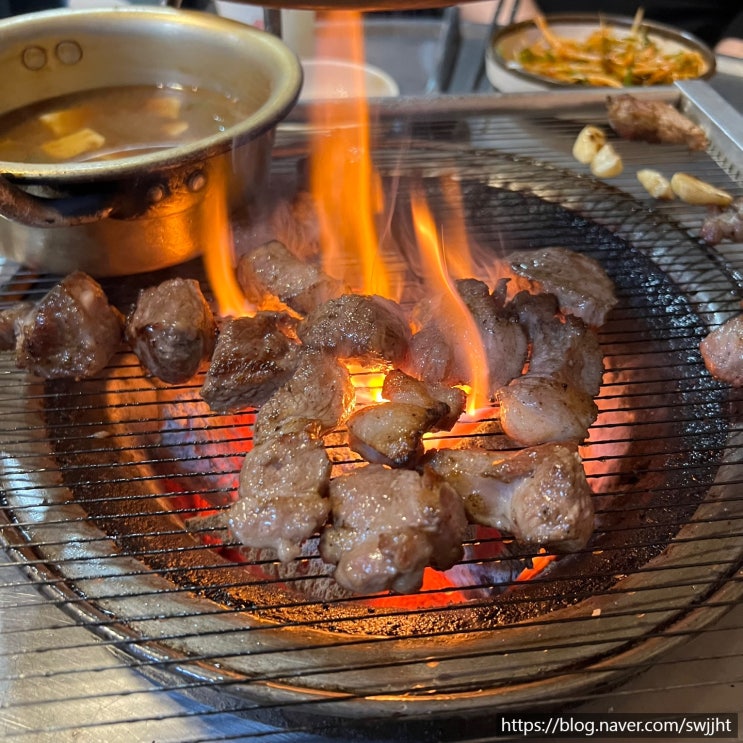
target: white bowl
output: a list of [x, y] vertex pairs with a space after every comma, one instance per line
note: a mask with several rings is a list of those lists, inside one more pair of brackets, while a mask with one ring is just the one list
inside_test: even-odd
[[326, 99], [351, 99], [362, 94], [362, 85], [365, 97], [369, 98], [392, 97], [399, 95], [399, 88], [395, 80], [388, 74], [379, 68], [368, 64], [357, 64], [343, 60], [316, 58], [301, 60], [304, 71], [304, 82], [300, 95], [300, 100], [304, 101]]
[[[497, 90], [505, 93], [518, 92], [536, 92], [556, 88], [569, 88], [586, 83], [568, 83], [526, 71], [518, 63], [518, 55], [525, 48], [542, 38], [542, 33], [532, 19], [511, 25], [495, 31], [486, 52], [486, 73], [490, 82]], [[618, 37], [626, 36], [632, 27], [634, 19], [630, 17], [596, 14], [555, 14], [545, 16], [546, 22], [555, 35], [564, 39], [583, 40], [602, 26], [608, 29], [611, 34]], [[692, 50], [700, 54], [704, 62], [704, 70], [699, 77], [706, 78], [715, 73], [715, 55], [701, 40], [688, 33], [664, 24], [644, 20], [643, 29], [664, 54], [672, 54], [679, 51]]]

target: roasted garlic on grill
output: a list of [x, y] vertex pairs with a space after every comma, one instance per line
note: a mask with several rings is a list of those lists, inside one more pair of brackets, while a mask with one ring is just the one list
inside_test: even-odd
[[589, 165], [598, 152], [606, 142], [606, 135], [603, 130], [595, 126], [587, 125], [581, 131], [578, 135], [573, 145], [572, 154], [577, 161], [583, 164]]
[[615, 149], [610, 143], [606, 143], [601, 147], [593, 158], [590, 163], [590, 169], [593, 175], [602, 178], [610, 178], [618, 176], [623, 172], [623, 163], [621, 158]]
[[677, 172], [672, 177], [670, 183], [673, 192], [684, 202], [695, 205], [713, 205], [727, 208], [734, 200], [731, 194], [691, 175], [681, 172]]
[[651, 169], [640, 169], [636, 174], [638, 180], [651, 197], [662, 200], [670, 200], [674, 199], [674, 193], [669, 180], [658, 171]]

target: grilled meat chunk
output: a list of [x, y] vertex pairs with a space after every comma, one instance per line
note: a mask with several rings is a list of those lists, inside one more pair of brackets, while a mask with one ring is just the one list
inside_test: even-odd
[[508, 437], [522, 446], [532, 446], [548, 442], [563, 441], [581, 442], [588, 437], [588, 429], [598, 416], [598, 408], [591, 395], [576, 387], [554, 378], [528, 373], [499, 389], [496, 396], [500, 406], [500, 419], [503, 430]]
[[704, 130], [689, 119], [671, 104], [663, 101], [642, 99], [628, 94], [607, 97], [607, 110], [609, 122], [612, 128], [620, 137], [631, 140], [641, 140], [649, 143], [676, 144], [686, 145], [690, 150], [704, 151], [710, 143]]
[[603, 374], [603, 355], [596, 332], [575, 315], [564, 316], [559, 313], [557, 299], [551, 294], [534, 295], [527, 292], [519, 292], [511, 303], [525, 329], [531, 345], [528, 374], [552, 378], [578, 388], [589, 395], [596, 396], [599, 392]]
[[256, 415], [254, 426], [254, 443], [262, 443], [279, 435], [304, 431], [314, 437], [320, 437], [336, 428], [346, 420], [355, 402], [355, 392], [348, 369], [333, 356], [321, 351], [306, 350], [300, 354], [299, 364], [295, 372], [287, 382], [276, 391], [260, 409]]
[[306, 347], [330, 352], [340, 359], [356, 362], [367, 367], [392, 365], [397, 366], [406, 355], [410, 338], [410, 329], [401, 307], [393, 301], [377, 295], [345, 294], [337, 298], [329, 300], [309, 314], [299, 326], [297, 332], [300, 339]]
[[469, 519], [474, 523], [495, 528], [514, 537], [517, 542], [563, 552], [575, 551], [585, 547], [594, 529], [594, 513], [591, 490], [576, 446], [562, 443], [552, 443], [518, 451], [496, 452], [479, 449], [447, 449], [434, 452], [427, 463], [456, 489], [462, 498]]
[[400, 402], [387, 402], [367, 406], [357, 410], [348, 418], [348, 446], [369, 462], [383, 464], [393, 467], [406, 467], [415, 464], [424, 453], [423, 435], [431, 430], [448, 412], [448, 405], [439, 401], [427, 408], [419, 405]]
[[467, 524], [462, 501], [453, 488], [432, 472], [426, 470], [423, 475], [411, 470], [391, 470], [379, 464], [369, 464], [332, 480], [330, 487], [332, 522], [323, 532], [320, 542], [320, 554], [327, 563], [335, 565], [334, 577], [340, 585], [356, 593], [373, 593], [390, 589], [399, 592], [410, 592], [420, 589], [425, 567], [430, 566], [445, 571], [461, 558], [463, 541]]
[[165, 382], [175, 384], [187, 381], [195, 375], [203, 361], [209, 360], [214, 349], [217, 327], [212, 311], [202, 292], [198, 281], [191, 279], [173, 278], [141, 291], [135, 306], [127, 318], [125, 335], [143, 366], [154, 376]]
[[228, 527], [233, 536], [246, 547], [274, 549], [281, 561], [287, 562], [299, 555], [303, 541], [317, 532], [327, 519], [331, 505], [327, 497], [331, 465], [322, 443], [302, 433], [279, 436], [256, 446], [246, 454], [241, 468], [238, 491], [238, 500], [228, 508]]
[[272, 240], [244, 255], [239, 260], [237, 266], [237, 279], [248, 300], [260, 307], [272, 307], [271, 301], [276, 298], [300, 314], [305, 315], [329, 300], [340, 296], [349, 289], [340, 281], [329, 276], [313, 265], [298, 258], [281, 242]]
[[719, 380], [736, 387], [743, 387], [743, 314], [738, 314], [710, 332], [700, 343], [700, 350], [706, 366], [710, 373]]
[[200, 392], [201, 396], [215, 412], [234, 412], [245, 408], [261, 406], [291, 377], [297, 368], [299, 343], [290, 335], [286, 325], [286, 318], [278, 313], [263, 312], [251, 317], [241, 317], [227, 320], [220, 331], [210, 365]]
[[[486, 284], [473, 278], [457, 281], [457, 288], [475, 323], [483, 349], [488, 371], [490, 393], [520, 374], [526, 359], [528, 346], [525, 333], [511, 313], [505, 310], [498, 293], [491, 294]], [[462, 333], [439, 308], [435, 300], [426, 300], [417, 309], [421, 329], [411, 339], [408, 356], [401, 368], [407, 373], [432, 385], [442, 385], [471, 384], [470, 354], [462, 339]]]
[[460, 388], [437, 385], [428, 385], [421, 381], [410, 376], [399, 370], [392, 370], [386, 376], [381, 390], [383, 398], [391, 402], [414, 404], [424, 408], [433, 408], [438, 401], [446, 404], [448, 411], [444, 416], [433, 424], [432, 430], [450, 430], [464, 411], [466, 403], [466, 394]]
[[588, 325], [598, 327], [604, 324], [607, 315], [617, 302], [612, 281], [598, 262], [586, 255], [561, 247], [550, 247], [532, 251], [518, 251], [508, 255], [512, 292], [524, 290], [534, 293], [552, 293], [557, 297], [561, 312], [579, 317]]
[[100, 284], [86, 273], [77, 271], [68, 275], [57, 284], [28, 312], [18, 318], [15, 327], [17, 336], [16, 349], [16, 365], [44, 378], [68, 378], [79, 379], [94, 376], [103, 370], [119, 347], [123, 337], [124, 318], [121, 312], [110, 304]]
[[717, 206], [710, 207], [707, 215], [700, 229], [700, 235], [705, 242], [710, 245], [716, 245], [727, 239], [733, 242], [743, 242], [743, 197], [737, 197], [730, 206], [724, 208]]
[[17, 338], [17, 326], [20, 319], [33, 309], [33, 302], [19, 302], [12, 306], [0, 311], [0, 349], [5, 351], [15, 349]]

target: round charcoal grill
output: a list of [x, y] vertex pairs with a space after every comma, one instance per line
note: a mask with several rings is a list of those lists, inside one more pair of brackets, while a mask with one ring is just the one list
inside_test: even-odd
[[[422, 176], [435, 215], [445, 217], [444, 183], [460, 181], [472, 240], [490, 251], [562, 245], [598, 258], [616, 284], [619, 303], [600, 332], [606, 368], [598, 418], [582, 451], [595, 497], [597, 530], [586, 551], [558, 559], [526, 581], [516, 579], [535, 558], [489, 532], [472, 532], [464, 561], [442, 580], [433, 579], [413, 596], [349, 596], [336, 586], [311, 541], [297, 560], [283, 568], [264, 552], [238, 553], [206, 517], [231, 502], [243, 453], [250, 447], [251, 415], [213, 415], [199, 397], [200, 378], [185, 386], [168, 386], [144, 377], [132, 354], [122, 352], [100, 379], [41, 383], [16, 370], [5, 355], [2, 430], [5, 543], [51, 597], [145, 673], [195, 697], [278, 724], [322, 724], [322, 731], [381, 735], [387, 720], [390, 735], [421, 734], [430, 723], [440, 735], [466, 715], [471, 733], [495, 711], [556, 707], [622, 680], [721, 615], [742, 593], [736, 577], [743, 558], [743, 431], [740, 425], [740, 395], [710, 378], [697, 349], [703, 335], [738, 310], [735, 279], [722, 261], [671, 221], [645, 210], [626, 193], [541, 162], [494, 152], [467, 154], [422, 146], [417, 150], [381, 152], [380, 167], [397, 198], [386, 239], [391, 265], [404, 276], [414, 300], [417, 268], [405, 250], [411, 231], [405, 197], [410, 179]], [[141, 286], [163, 279], [159, 274], [103, 286], [114, 302], [126, 308]], [[340, 436], [326, 442], [338, 468], [352, 460]], [[38, 296], [52, 285], [54, 277], [31, 277], [25, 293]], [[205, 280], [196, 264], [173, 270]], [[487, 443], [487, 435], [479, 432], [455, 443]]]

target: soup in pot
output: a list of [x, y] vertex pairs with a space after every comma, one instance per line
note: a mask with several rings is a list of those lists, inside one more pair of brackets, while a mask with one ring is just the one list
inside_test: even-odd
[[135, 85], [84, 91], [35, 103], [0, 116], [0, 160], [27, 163], [41, 163], [101, 160], [132, 156], [160, 149], [173, 147], [215, 135], [239, 123], [256, 110], [259, 104], [250, 104], [207, 89], [158, 86]]

